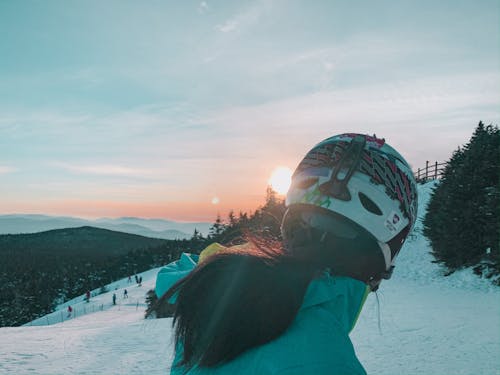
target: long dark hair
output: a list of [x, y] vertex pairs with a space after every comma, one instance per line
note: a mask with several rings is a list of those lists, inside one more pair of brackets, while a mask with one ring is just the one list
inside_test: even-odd
[[[291, 213], [286, 222], [288, 236], [284, 246], [274, 243], [270, 246], [261, 245], [266, 241], [251, 238], [254, 253], [224, 253], [211, 256], [186, 277], [175, 284], [161, 299], [169, 299], [176, 294], [174, 318], [176, 348], [182, 349], [182, 358], [176, 363], [187, 371], [194, 366], [211, 367], [230, 361], [248, 349], [267, 343], [281, 335], [292, 323], [299, 310], [309, 283], [318, 272], [326, 268], [333, 273], [340, 275], [349, 275], [348, 267], [360, 270], [360, 265], [342, 265], [346, 257], [343, 252], [334, 250], [352, 246], [352, 241], [325, 236], [325, 232], [306, 225]], [[374, 263], [382, 271], [385, 265], [381, 255], [376, 259], [371, 259], [364, 263]], [[352, 275], [361, 280], [370, 277], [363, 274]]]

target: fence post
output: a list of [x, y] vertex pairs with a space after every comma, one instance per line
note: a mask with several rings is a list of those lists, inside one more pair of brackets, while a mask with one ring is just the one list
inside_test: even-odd
[[428, 178], [428, 171], [429, 161], [426, 161], [426, 168], [425, 179], [427, 182]]
[[436, 160], [435, 165], [435, 172], [434, 179], [437, 179], [438, 166], [438, 162]]

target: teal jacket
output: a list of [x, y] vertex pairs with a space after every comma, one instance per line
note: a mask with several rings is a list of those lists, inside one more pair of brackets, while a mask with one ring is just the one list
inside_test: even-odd
[[[214, 368], [193, 368], [186, 374], [193, 375], [220, 375], [253, 374], [300, 375], [316, 374], [343, 375], [362, 375], [366, 373], [356, 356], [349, 334], [355, 324], [369, 290], [366, 284], [360, 281], [346, 277], [336, 277], [324, 272], [322, 275], [312, 280], [307, 290], [301, 307], [293, 323], [282, 335], [267, 344], [248, 350], [230, 362]], [[191, 256], [183, 254], [184, 258], [166, 267], [159, 272], [156, 285], [156, 293], [160, 296], [181, 277], [189, 272], [186, 266], [191, 263], [193, 269], [196, 261]], [[182, 353], [182, 348], [178, 348], [171, 370], [171, 374], [178, 375], [184, 374], [183, 368], [175, 367]]]
[[[182, 253], [180, 259], [165, 266], [166, 267], [161, 268], [157, 275], [156, 283], [155, 288], [155, 294], [159, 299], [166, 292], [178, 281], [182, 278], [186, 276], [196, 267], [198, 260], [199, 256], [194, 254]], [[171, 302], [175, 302], [175, 298], [172, 300], [171, 298]]]

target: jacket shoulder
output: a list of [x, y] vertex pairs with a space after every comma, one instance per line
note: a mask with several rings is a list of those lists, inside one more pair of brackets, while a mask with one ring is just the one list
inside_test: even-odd
[[179, 280], [186, 276], [196, 267], [198, 259], [197, 255], [185, 253], [182, 253], [180, 259], [165, 266], [166, 267], [161, 268], [157, 275], [155, 288], [155, 292], [158, 298], [161, 298], [165, 292], [169, 289]]

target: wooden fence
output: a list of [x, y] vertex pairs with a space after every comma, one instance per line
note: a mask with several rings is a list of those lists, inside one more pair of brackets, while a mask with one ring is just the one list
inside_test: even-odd
[[444, 171], [447, 162], [443, 162], [439, 163], [437, 161], [433, 163], [426, 161], [426, 166], [423, 168], [418, 168], [417, 172], [413, 172], [418, 183], [419, 182], [425, 182], [431, 180], [439, 179]]

